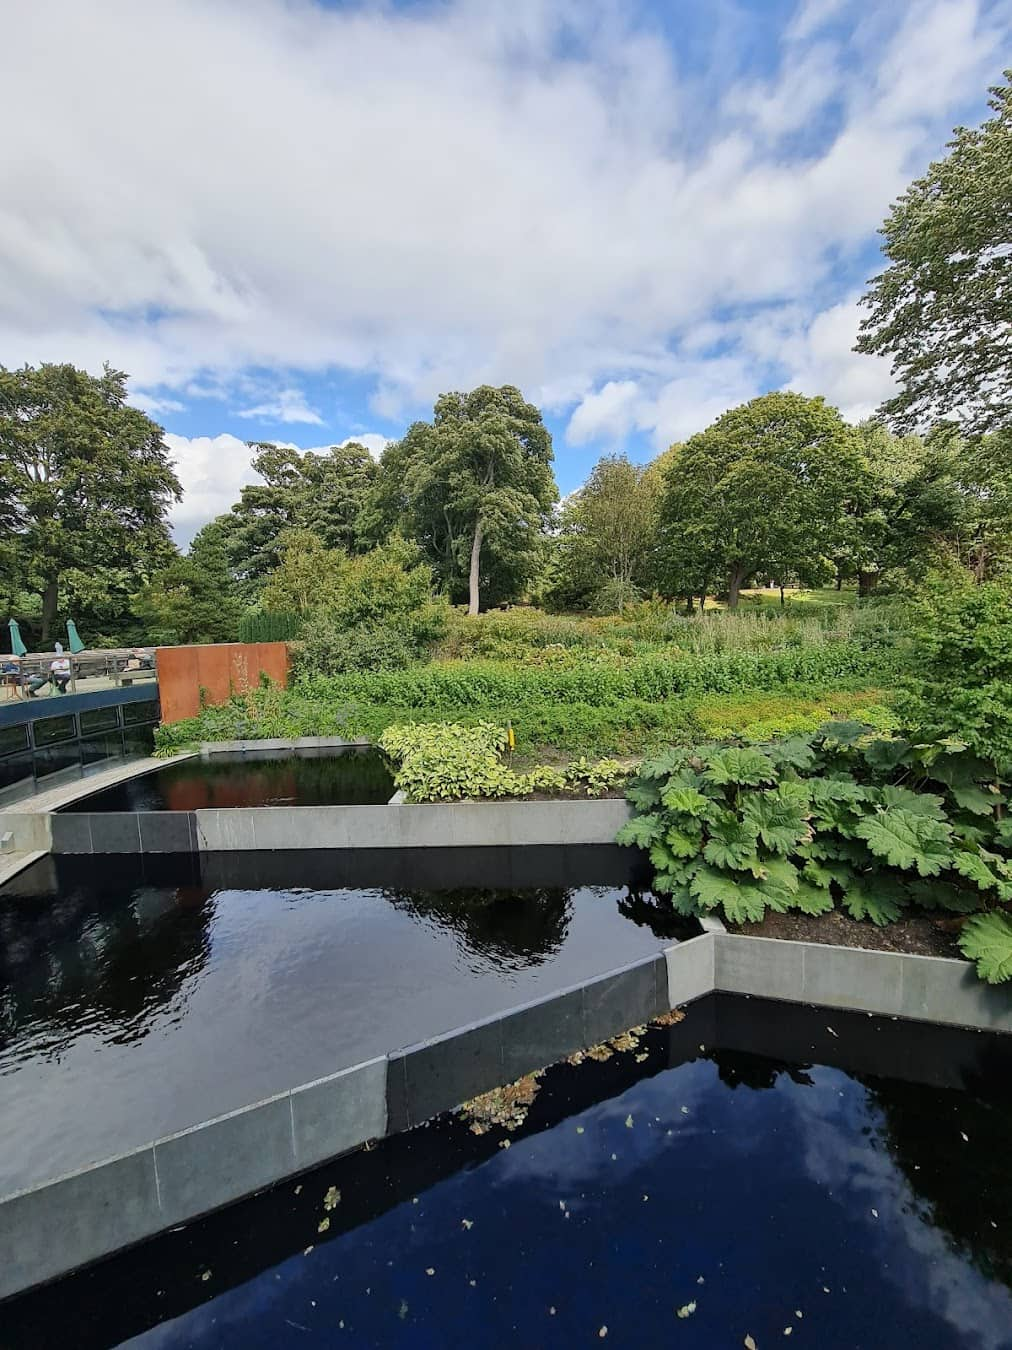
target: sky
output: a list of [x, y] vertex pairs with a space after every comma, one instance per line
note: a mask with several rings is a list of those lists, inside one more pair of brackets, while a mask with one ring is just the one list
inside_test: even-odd
[[709, 424], [722, 410], [774, 388], [823, 395], [853, 421], [871, 413], [893, 387], [887, 361], [852, 353], [864, 283], [882, 267], [877, 231], [896, 196], [942, 152], [954, 125], [981, 121], [988, 89], [1012, 60], [1012, 0], [459, 0], [345, 3], [299, 0], [35, 0], [6, 9], [0, 56], [0, 112], [9, 131], [0, 144], [0, 365], [68, 361], [97, 372], [105, 360], [130, 374], [131, 401], [161, 422], [186, 493], [172, 520], [181, 544], [253, 480], [247, 440], [272, 440], [310, 449], [356, 438], [377, 454], [444, 391], [511, 382], [542, 408], [554, 440], [559, 489], [571, 492], [602, 453], [625, 452], [639, 462]]

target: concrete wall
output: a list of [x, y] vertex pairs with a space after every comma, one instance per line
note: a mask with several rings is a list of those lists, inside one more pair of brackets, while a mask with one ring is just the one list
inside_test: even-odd
[[281, 642], [251, 644], [231, 643], [158, 648], [155, 653], [163, 722], [170, 723], [196, 715], [200, 712], [202, 691], [206, 702], [215, 705], [225, 703], [235, 693], [244, 693], [256, 687], [262, 673], [281, 686], [288, 684], [289, 660], [287, 645]]
[[[0, 1299], [237, 1199], [381, 1135], [408, 1128], [483, 1092], [716, 990], [840, 1009], [899, 1015], [942, 1024], [1012, 1033], [1012, 994], [978, 985], [967, 963], [709, 932], [618, 970], [438, 1038], [391, 1052], [388, 1056], [311, 1082], [124, 1155], [0, 1200]], [[751, 1019], [739, 1008], [725, 1026], [719, 1014], [706, 1032], [707, 1044], [762, 1047], [767, 1016]], [[772, 1045], [791, 1045], [789, 1015], [784, 1011], [772, 1014]], [[855, 1063], [855, 1071], [903, 1073], [871, 1048], [871, 1064]]]

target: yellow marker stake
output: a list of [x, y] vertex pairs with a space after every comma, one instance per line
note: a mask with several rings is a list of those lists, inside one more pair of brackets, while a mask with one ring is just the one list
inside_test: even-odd
[[514, 731], [510, 723], [508, 726], [508, 748], [511, 754], [515, 749], [515, 745], [516, 743]]

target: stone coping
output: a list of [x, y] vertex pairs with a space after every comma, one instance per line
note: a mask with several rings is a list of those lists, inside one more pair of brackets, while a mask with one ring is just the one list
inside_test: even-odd
[[[791, 1002], [1012, 1034], [1012, 992], [980, 984], [968, 962], [742, 936], [711, 931], [594, 979], [429, 1040], [318, 1079], [74, 1173], [0, 1199], [0, 1298], [12, 1295], [252, 1193], [378, 1137], [413, 1126], [486, 1091], [715, 991], [779, 1001], [781, 1010], [768, 1018], [772, 1040], [783, 1039]], [[904, 1077], [922, 1071], [919, 1065], [884, 1063], [864, 1069]], [[753, 1043], [763, 1044], [762, 1012], [746, 1029]], [[740, 1019], [728, 1032], [737, 1044], [744, 1033]]]

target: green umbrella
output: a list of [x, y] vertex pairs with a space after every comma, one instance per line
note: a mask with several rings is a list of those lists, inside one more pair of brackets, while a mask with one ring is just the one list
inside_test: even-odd
[[15, 619], [10, 619], [8, 625], [10, 630], [12, 653], [18, 656], [24, 656], [28, 653], [21, 636], [18, 623]]
[[67, 622], [67, 630], [69, 643], [71, 652], [75, 654], [85, 650], [85, 646], [78, 633], [75, 622], [70, 618]]

